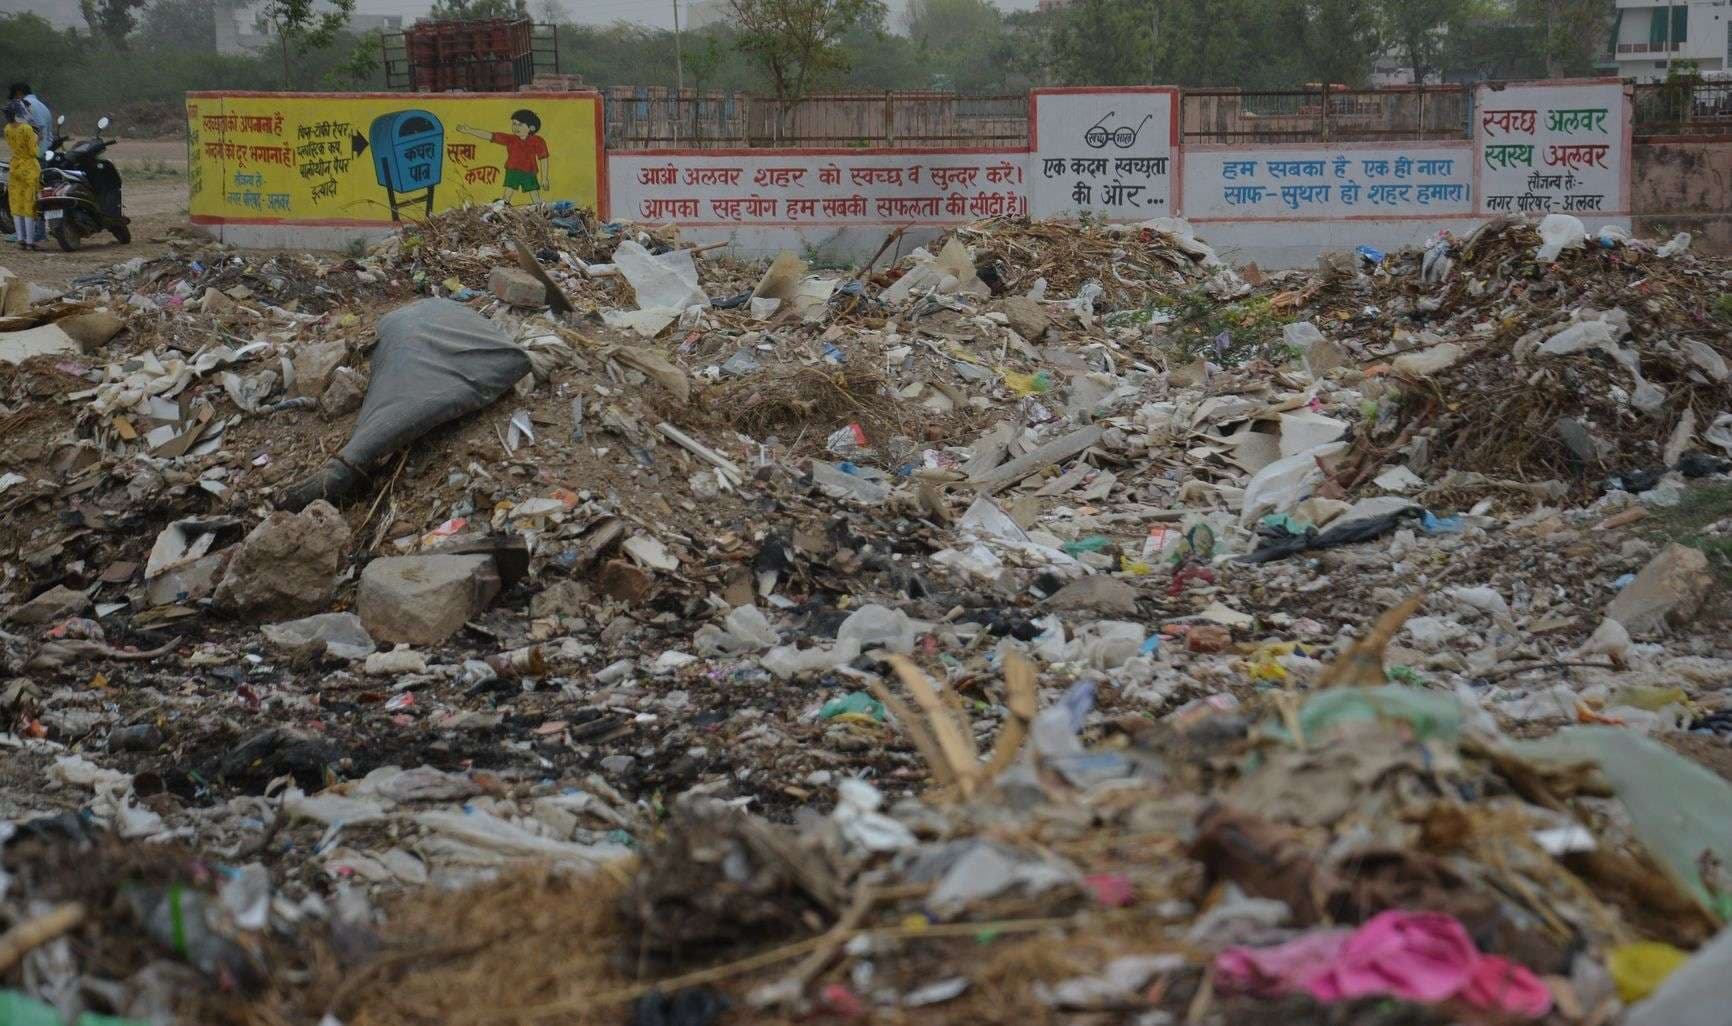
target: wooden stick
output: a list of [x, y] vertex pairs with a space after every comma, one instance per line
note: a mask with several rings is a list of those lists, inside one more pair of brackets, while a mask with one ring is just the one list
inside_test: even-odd
[[907, 657], [893, 653], [889, 660], [923, 712], [965, 798], [971, 795], [980, 769], [971, 731], [961, 730], [923, 672]]
[[951, 767], [940, 748], [910, 708], [881, 681], [875, 679], [869, 683], [869, 688], [874, 695], [905, 728], [914, 744], [928, 764], [937, 783], [942, 787], [952, 786], [957, 782]]
[[0, 936], [0, 973], [5, 973], [34, 949], [67, 933], [83, 922], [86, 914], [83, 904], [74, 902], [59, 907], [43, 915], [16, 925]]
[[1037, 674], [1030, 662], [1020, 655], [1014, 654], [1007, 658], [1004, 667], [1007, 696], [1006, 704], [1011, 714], [1001, 729], [991, 756], [982, 772], [982, 779], [989, 781], [995, 778], [1007, 768], [1016, 756], [1028, 734], [1029, 727], [1038, 710], [1036, 687]]

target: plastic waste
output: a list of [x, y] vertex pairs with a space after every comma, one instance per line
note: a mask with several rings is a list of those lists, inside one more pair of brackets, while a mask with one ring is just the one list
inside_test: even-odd
[[1670, 240], [1657, 249], [1656, 256], [1661, 259], [1669, 259], [1687, 251], [1691, 246], [1693, 239], [1691, 232], [1679, 232]]
[[[0, 990], [0, 1022], [10, 1026], [66, 1026], [65, 1021], [54, 1007], [13, 989]], [[72, 1021], [71, 1026], [151, 1026], [147, 1020], [106, 1016], [85, 1011]]]
[[1259, 470], [1246, 485], [1240, 517], [1241, 526], [1248, 526], [1266, 514], [1287, 512], [1310, 493], [1323, 479], [1323, 472], [1318, 466], [1318, 460], [1338, 455], [1347, 449], [1346, 443], [1334, 442], [1276, 460]]
[[317, 471], [284, 493], [277, 506], [297, 512], [318, 498], [339, 502], [359, 487], [364, 472], [385, 456], [402, 448], [432, 429], [490, 405], [532, 370], [528, 354], [506, 338], [496, 325], [461, 304], [445, 299], [425, 299], [402, 306], [379, 319], [367, 393], [348, 444]]
[[860, 608], [848, 616], [838, 628], [837, 637], [840, 643], [852, 642], [862, 651], [880, 648], [902, 654], [912, 654], [915, 638], [915, 626], [906, 613], [875, 604], [870, 604]]
[[1534, 257], [1541, 263], [1555, 262], [1562, 250], [1580, 248], [1585, 245], [1587, 234], [1584, 224], [1579, 218], [1569, 214], [1553, 213], [1542, 219], [1538, 227], [1542, 242]]
[[699, 285], [696, 265], [692, 250], [673, 250], [656, 256], [632, 239], [620, 243], [614, 254], [614, 264], [634, 289], [639, 310], [666, 309], [681, 311], [693, 306], [708, 306], [710, 301]]
[[1732, 865], [1732, 784], [1699, 764], [1650, 739], [1624, 728], [1588, 726], [1568, 728], [1548, 738], [1510, 744], [1512, 752], [1531, 761], [1555, 765], [1591, 764], [1597, 767], [1629, 814], [1632, 832], [1666, 873], [1707, 912], [1722, 922], [1732, 917], [1732, 893], [1718, 889], [1718, 883], [1704, 876], [1716, 866]]
[[847, 639], [830, 648], [814, 648], [802, 650], [793, 645], [778, 646], [765, 653], [760, 659], [760, 665], [778, 678], [785, 680], [812, 673], [820, 673], [851, 662], [860, 656], [860, 646], [858, 641]]
[[1369, 688], [1341, 687], [1313, 693], [1300, 708], [1298, 718], [1300, 728], [1308, 742], [1352, 725], [1380, 720], [1398, 720], [1407, 724], [1419, 739], [1453, 741], [1460, 736], [1463, 720], [1462, 706], [1453, 695], [1395, 684]]
[[1624, 1020], [1624, 1026], [1724, 1026], [1727, 1020], [1727, 980], [1732, 977], [1732, 928], [1722, 930], [1680, 967], [1671, 973], [1653, 994], [1630, 1009]]
[[865, 692], [855, 691], [827, 702], [820, 708], [819, 715], [820, 719], [828, 721], [845, 716], [858, 717], [865, 716], [882, 723], [886, 717], [886, 711], [881, 702]]
[[1369, 265], [1374, 266], [1381, 264], [1385, 258], [1384, 252], [1366, 244], [1361, 244], [1355, 248], [1356, 254]]
[[210, 977], [231, 986], [250, 985], [261, 978], [261, 973], [246, 949], [220, 933], [218, 924], [224, 916], [219, 906], [203, 893], [175, 884], [164, 887], [133, 887], [124, 893], [137, 919], [151, 938]]
[[1666, 979], [1689, 960], [1689, 954], [1669, 944], [1652, 941], [1640, 941], [1619, 945], [1607, 954], [1607, 967], [1621, 998], [1627, 1005], [1646, 998], [1662, 985]]
[[910, 829], [896, 820], [877, 811], [883, 803], [883, 796], [873, 785], [856, 778], [845, 778], [837, 784], [838, 803], [832, 816], [846, 842], [853, 847], [871, 852], [894, 852], [915, 846], [917, 839]]
[[264, 626], [261, 631], [267, 643], [292, 655], [299, 655], [320, 652], [332, 658], [353, 661], [364, 659], [376, 652], [376, 645], [363, 626], [359, 617], [352, 613], [325, 613], [282, 623]]

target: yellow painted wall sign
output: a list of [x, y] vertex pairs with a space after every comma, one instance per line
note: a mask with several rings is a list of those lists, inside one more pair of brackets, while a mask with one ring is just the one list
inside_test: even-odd
[[420, 218], [469, 203], [490, 203], [506, 197], [513, 205], [567, 200], [589, 209], [605, 209], [606, 177], [603, 164], [601, 98], [593, 93], [373, 94], [243, 93], [187, 93], [189, 213], [194, 223], [370, 226]]

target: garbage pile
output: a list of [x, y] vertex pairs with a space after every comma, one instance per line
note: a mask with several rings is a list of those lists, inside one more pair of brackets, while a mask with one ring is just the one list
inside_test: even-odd
[[0, 747], [0, 1004], [11, 1021], [260, 1023], [920, 1021], [1704, 1023], [1731, 957], [1732, 654], [1723, 629], [1732, 505], [1722, 433], [1726, 261], [1557, 222], [1498, 222], [1419, 252], [1329, 259], [1315, 272], [1231, 268], [1181, 220], [1119, 226], [983, 221], [914, 248], [893, 231], [876, 257], [845, 269], [732, 262], [663, 228], [598, 223], [582, 210], [476, 208], [445, 213], [352, 257], [252, 256], [196, 240], [50, 296], [8, 285], [5, 323], [59, 326], [75, 343], [0, 364]]

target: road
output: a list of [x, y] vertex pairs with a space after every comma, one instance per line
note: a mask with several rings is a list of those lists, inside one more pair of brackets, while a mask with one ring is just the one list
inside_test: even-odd
[[78, 251], [66, 254], [49, 238], [42, 252], [26, 253], [7, 243], [0, 251], [0, 265], [29, 281], [52, 287], [65, 287], [73, 279], [140, 256], [148, 258], [164, 252], [170, 229], [187, 227], [186, 161], [185, 142], [178, 140], [120, 140], [108, 152], [124, 178], [123, 205], [132, 222], [133, 244], [123, 246], [106, 234], [86, 240]]

